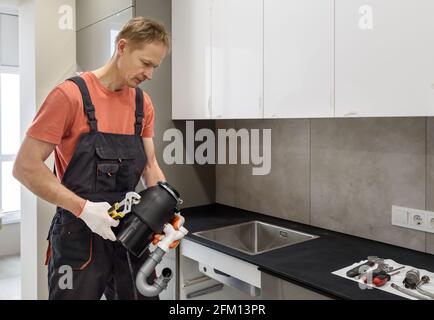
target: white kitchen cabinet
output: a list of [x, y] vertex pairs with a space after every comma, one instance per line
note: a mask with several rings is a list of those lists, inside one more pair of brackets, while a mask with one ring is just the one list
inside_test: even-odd
[[211, 0], [176, 0], [172, 2], [172, 36], [173, 42], [172, 65], [172, 119], [208, 119], [212, 117], [211, 110]]
[[10, 14], [0, 14], [0, 65], [7, 66], [14, 66], [14, 67], [19, 65], [18, 42], [18, 16]]
[[91, 25], [100, 21], [106, 19], [127, 9], [131, 9], [134, 5], [132, 0], [118, 0], [114, 1], [98, 0], [94, 0], [90, 1], [86, 0], [76, 0], [76, 29], [80, 30]]
[[214, 0], [212, 6], [212, 34], [211, 38], [212, 48], [212, 114], [214, 119], [227, 118], [231, 119], [238, 118], [263, 118], [263, 112], [263, 0]]
[[205, 245], [194, 242], [188, 239], [183, 239], [180, 244], [179, 249], [180, 256], [179, 263], [179, 299], [184, 300], [188, 299], [227, 300], [302, 300], [327, 300], [331, 298], [282, 279], [263, 272], [259, 271], [257, 266], [229, 255], [210, 248]]
[[262, 56], [263, 48], [263, 0], [185, 0], [172, 2], [172, 30], [173, 44], [172, 67], [172, 119], [209, 119], [232, 118], [263, 118], [263, 81], [262, 68], [263, 60]]
[[[124, 24], [132, 18], [133, 14], [132, 8], [130, 8], [91, 25], [82, 29], [77, 32], [77, 59], [79, 71], [83, 71], [92, 70], [98, 68], [110, 59], [115, 49], [115, 39]], [[89, 3], [84, 3], [81, 5], [86, 5]]]
[[434, 35], [434, 0], [336, 0], [336, 89], [336, 117], [343, 117], [434, 116]]
[[264, 114], [265, 118], [297, 118], [334, 117], [334, 55], [334, 11], [334, 0], [264, 0]]
[[[180, 244], [179, 248], [180, 258], [180, 299], [210, 299], [214, 300], [223, 299], [241, 299], [256, 300], [261, 298], [260, 294], [261, 282], [261, 273], [255, 265], [215, 250], [187, 239], [183, 239]], [[206, 293], [204, 291], [213, 291]]]

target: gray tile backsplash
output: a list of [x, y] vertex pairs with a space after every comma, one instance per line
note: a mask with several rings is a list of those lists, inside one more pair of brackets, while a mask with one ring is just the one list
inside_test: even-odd
[[351, 119], [324, 119], [242, 120], [216, 121], [216, 128], [272, 129], [271, 172], [264, 176], [253, 176], [250, 165], [216, 165], [216, 202], [341, 232], [434, 254], [434, 235], [391, 225], [391, 206], [396, 205], [421, 209], [434, 210], [434, 118], [355, 118]]
[[391, 206], [396, 205], [421, 209], [425, 208], [425, 119], [419, 118], [393, 119], [389, 118], [375, 119], [332, 119], [311, 121], [311, 219], [312, 225], [350, 234], [423, 251], [425, 250], [425, 233], [397, 227], [391, 225]]
[[[431, 118], [427, 118], [427, 164], [426, 169], [427, 173], [426, 188], [426, 209], [430, 211], [434, 211], [434, 118], [429, 117]], [[428, 233], [426, 235], [426, 251], [434, 255], [434, 234]]]
[[[235, 199], [236, 182], [235, 180], [236, 166], [228, 164], [224, 165], [223, 163], [222, 165], [216, 164], [216, 202], [227, 205], [235, 207], [236, 206]], [[216, 121], [216, 130], [221, 129], [231, 128], [235, 128], [235, 120], [225, 120], [223, 121]]]
[[252, 175], [252, 165], [237, 165], [235, 170], [236, 184], [235, 196], [236, 200], [236, 207], [248, 210], [261, 212], [275, 216], [303, 223], [309, 223], [309, 190], [310, 186], [309, 175], [309, 122], [305, 120], [257, 120], [253, 121], [239, 120], [236, 123], [236, 129], [265, 129], [272, 128], [271, 153], [271, 172], [267, 175]]

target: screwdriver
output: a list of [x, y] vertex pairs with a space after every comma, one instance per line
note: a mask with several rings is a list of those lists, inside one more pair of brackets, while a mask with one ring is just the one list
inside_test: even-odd
[[[394, 272], [394, 273], [389, 275], [386, 271], [377, 269], [373, 271], [372, 272], [372, 276], [373, 282], [376, 278], [380, 277], [381, 278], [389, 276], [389, 278], [386, 282], [390, 280], [390, 275], [394, 275], [400, 272], [395, 272], [402, 269], [406, 267], [405, 266], [401, 266], [401, 267], [396, 268], [389, 271], [390, 274], [390, 272]], [[368, 275], [367, 274], [363, 276], [362, 276], [361, 280], [362, 279], [364, 283], [367, 283], [368, 279]], [[377, 280], [378, 283], [381, 280]]]
[[384, 273], [386, 274], [380, 274], [376, 276], [373, 280], [373, 284], [378, 287], [380, 287], [384, 285], [389, 281], [390, 281], [391, 277], [392, 276], [397, 274], [401, 272], [399, 271], [396, 272], [391, 274]]

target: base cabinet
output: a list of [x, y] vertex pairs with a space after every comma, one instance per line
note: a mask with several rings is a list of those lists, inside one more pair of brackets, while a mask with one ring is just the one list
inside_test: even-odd
[[[222, 253], [215, 250], [185, 239], [180, 243], [179, 276], [179, 300], [186, 300], [302, 300], [329, 300], [330, 298], [313, 291], [260, 271], [254, 266], [237, 258]], [[237, 272], [241, 268], [244, 272]]]

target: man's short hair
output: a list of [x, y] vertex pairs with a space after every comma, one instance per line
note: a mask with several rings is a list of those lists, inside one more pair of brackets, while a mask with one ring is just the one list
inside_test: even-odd
[[163, 24], [155, 20], [148, 18], [139, 16], [133, 18], [127, 22], [119, 33], [116, 38], [116, 45], [120, 39], [125, 39], [131, 41], [135, 46], [139, 46], [150, 43], [155, 42], [159, 42], [165, 45], [169, 50], [170, 46], [170, 37]]

